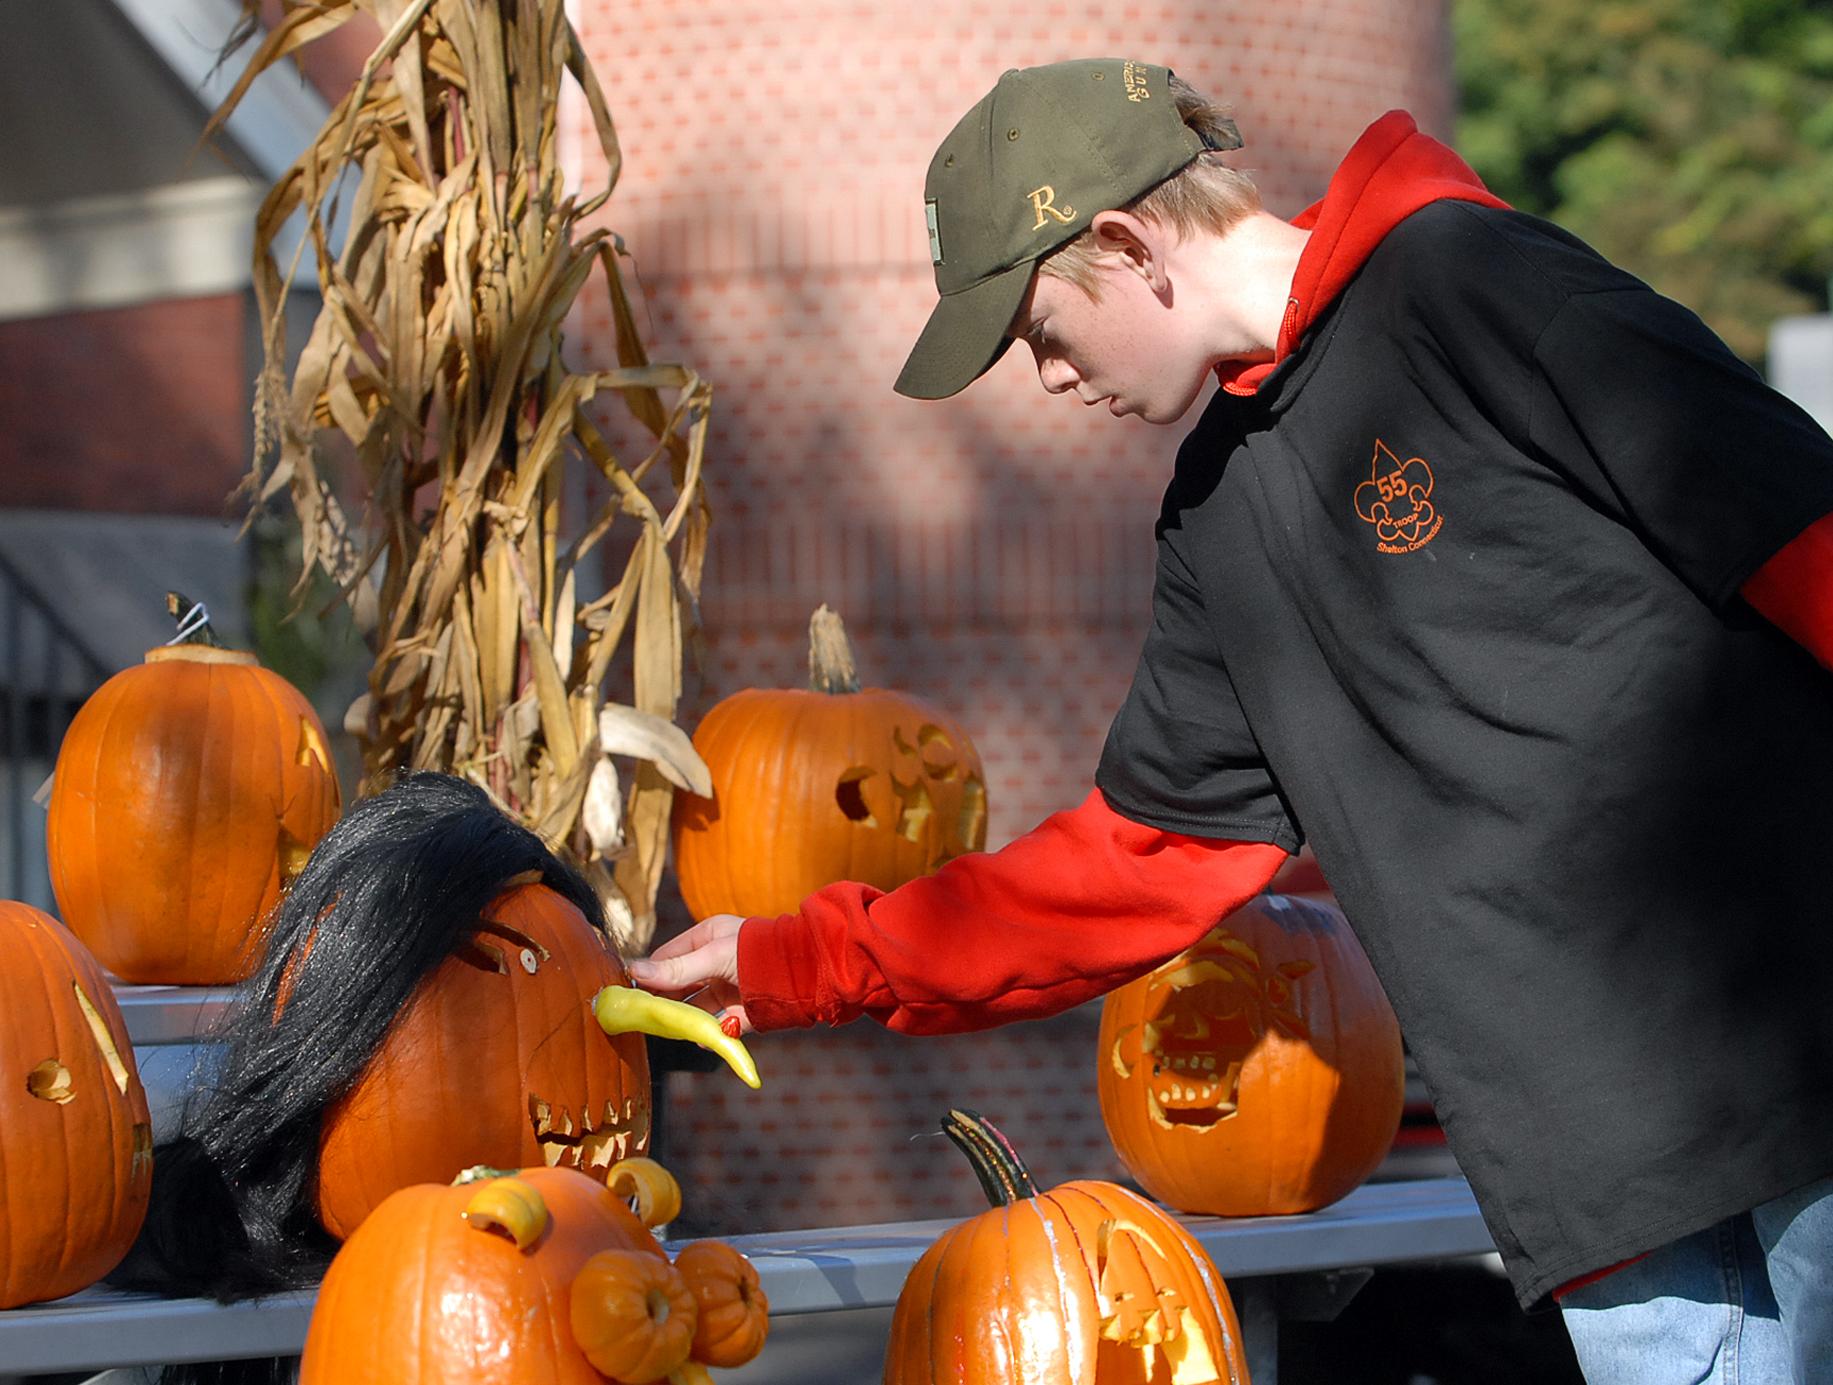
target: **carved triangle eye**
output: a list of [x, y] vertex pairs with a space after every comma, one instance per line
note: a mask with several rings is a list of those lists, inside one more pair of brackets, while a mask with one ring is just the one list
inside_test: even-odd
[[330, 754], [317, 729], [308, 718], [300, 717], [299, 722], [299, 745], [294, 762], [300, 766], [312, 765], [325, 774], [330, 772]]
[[128, 1091], [132, 1074], [122, 1058], [109, 1027], [79, 983], [72, 982], [72, 986], [78, 1005], [105, 1064], [119, 1092], [124, 1094]]

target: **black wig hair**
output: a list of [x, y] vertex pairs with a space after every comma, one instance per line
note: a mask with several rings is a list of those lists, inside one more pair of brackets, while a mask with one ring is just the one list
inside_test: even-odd
[[534, 873], [602, 929], [602, 908], [585, 879], [496, 806], [483, 790], [457, 777], [408, 772], [381, 793], [354, 804], [323, 838], [271, 917], [261, 965], [243, 985], [228, 1018], [207, 1037], [217, 1050], [215, 1067], [201, 1070], [175, 1138], [156, 1147], [151, 1202], [141, 1237], [111, 1282], [171, 1294], [212, 1296], [223, 1302], [317, 1283], [337, 1246], [316, 1221], [313, 1204], [321, 1116], [353, 1085], [405, 1004], [425, 978], [474, 933], [484, 910], [514, 878]]

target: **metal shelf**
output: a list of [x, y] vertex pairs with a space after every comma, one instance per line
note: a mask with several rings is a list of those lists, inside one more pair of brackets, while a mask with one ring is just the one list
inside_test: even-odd
[[217, 1023], [232, 1005], [236, 994], [234, 987], [184, 987], [164, 985], [131, 985], [117, 982], [112, 989], [125, 1019], [131, 1044], [137, 1047], [193, 1042], [198, 1033]]
[[[0, 1364], [17, 1373], [72, 1372], [155, 1363], [295, 1355], [302, 1347], [315, 1293], [285, 1294], [229, 1305], [92, 1288], [56, 1302], [0, 1312]], [[1300, 1216], [1234, 1219], [1179, 1217], [1230, 1281], [1478, 1255], [1493, 1248], [1466, 1182], [1455, 1178], [1364, 1185], [1330, 1208]], [[773, 1319], [893, 1305], [913, 1263], [954, 1221], [936, 1220], [722, 1238], [752, 1258], [772, 1305]]]

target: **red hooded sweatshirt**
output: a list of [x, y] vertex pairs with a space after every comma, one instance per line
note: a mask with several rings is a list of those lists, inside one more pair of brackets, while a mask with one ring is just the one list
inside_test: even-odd
[[[739, 935], [738, 977], [749, 1020], [760, 1030], [844, 1023], [864, 1014], [905, 1033], [962, 1032], [1059, 1012], [1124, 984], [1197, 941], [1219, 920], [1265, 888], [1287, 855], [1273, 844], [1200, 838], [1144, 826], [1114, 813], [1097, 789], [1075, 809], [1056, 814], [997, 852], [968, 855], [889, 893], [848, 882], [818, 890], [793, 915], [749, 920]], [[1247, 396], [1289, 355], [1394, 226], [1429, 203], [1450, 198], [1503, 207], [1455, 152], [1419, 132], [1410, 116], [1395, 110], [1370, 125], [1335, 172], [1323, 200], [1293, 220], [1312, 233], [1295, 272], [1273, 362], [1218, 367], [1224, 390]], [[1748, 602], [1833, 668], [1833, 517], [1828, 515], [1771, 558], [1741, 589]]]

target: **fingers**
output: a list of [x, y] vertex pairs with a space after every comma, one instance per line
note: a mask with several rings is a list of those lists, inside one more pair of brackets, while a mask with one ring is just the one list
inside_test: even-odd
[[729, 914], [716, 914], [709, 916], [656, 948], [648, 960], [667, 960], [690, 952], [710, 941], [729, 936], [734, 936], [743, 920], [740, 916]]
[[720, 1009], [717, 1014], [722, 1030], [730, 1037], [737, 1038], [757, 1032], [749, 1020], [744, 1004], [735, 1002]]
[[735, 926], [728, 931], [709, 927], [720, 920], [707, 920], [667, 943], [648, 958], [639, 958], [628, 965], [632, 980], [648, 991], [659, 991], [665, 995], [677, 995], [704, 986], [739, 986], [739, 932]]

